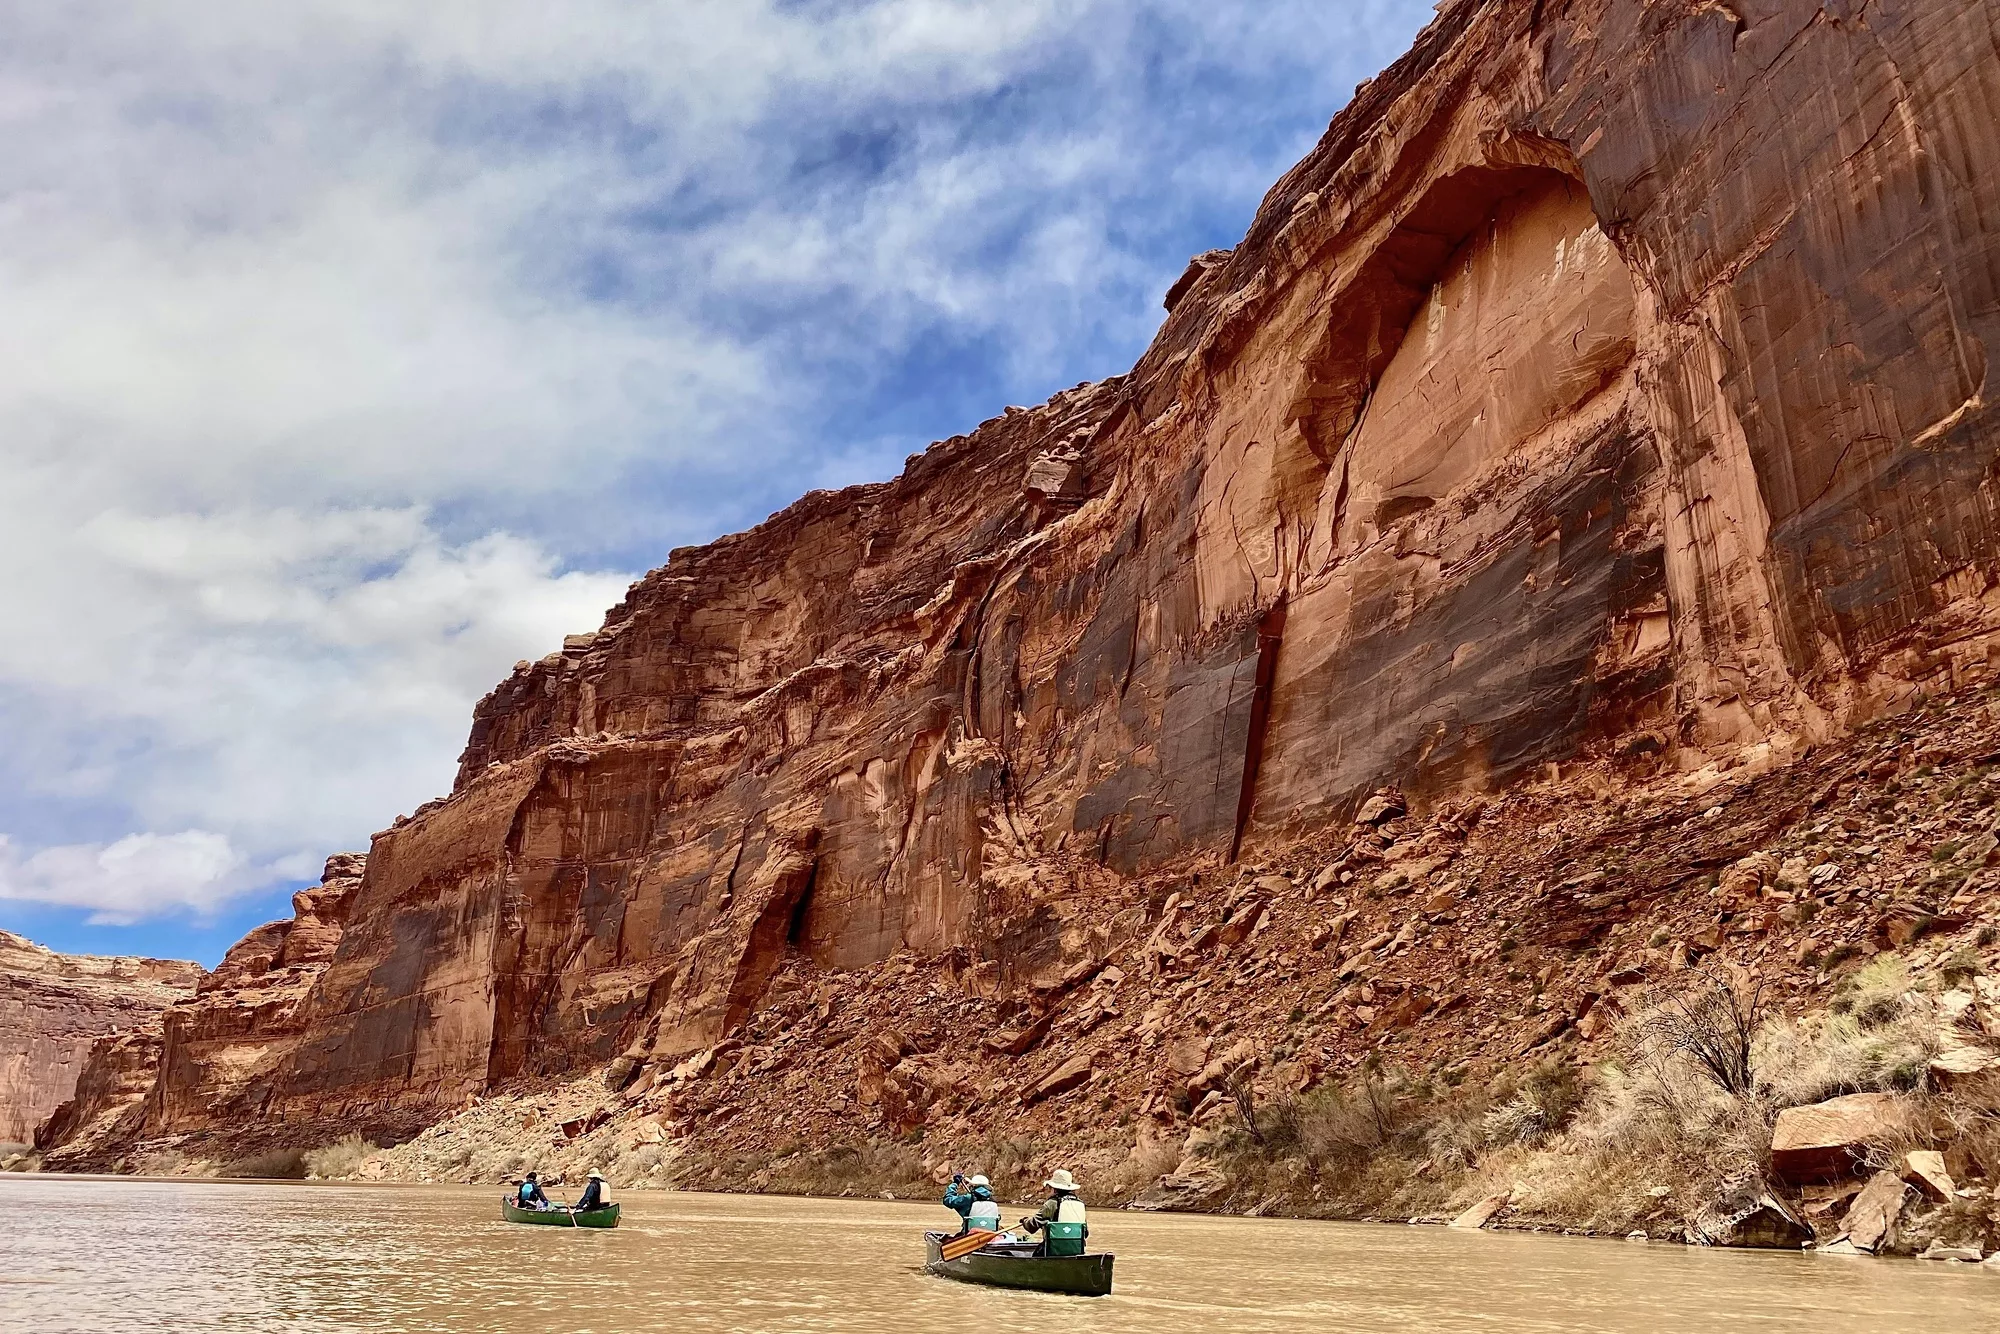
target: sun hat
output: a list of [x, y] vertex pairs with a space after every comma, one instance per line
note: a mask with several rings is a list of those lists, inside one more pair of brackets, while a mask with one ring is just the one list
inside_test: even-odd
[[1044, 1184], [1049, 1188], [1062, 1191], [1075, 1191], [1079, 1188], [1074, 1178], [1068, 1169], [1057, 1169]]
[[603, 1174], [597, 1169], [593, 1168], [588, 1175], [590, 1179], [604, 1180]]
[[990, 1187], [990, 1181], [984, 1174], [976, 1174], [970, 1178], [968, 1184], [974, 1187]]

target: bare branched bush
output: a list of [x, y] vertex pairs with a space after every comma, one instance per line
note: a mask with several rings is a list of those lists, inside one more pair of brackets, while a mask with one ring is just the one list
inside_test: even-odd
[[1659, 1003], [1643, 1020], [1644, 1039], [1659, 1053], [1671, 1053], [1689, 1061], [1724, 1092], [1741, 1098], [1754, 1089], [1752, 1051], [1761, 1003], [1761, 986], [1750, 987], [1705, 970], [1698, 970], [1688, 985]]

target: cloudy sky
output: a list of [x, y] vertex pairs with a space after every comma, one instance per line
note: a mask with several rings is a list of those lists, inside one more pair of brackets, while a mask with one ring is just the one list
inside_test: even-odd
[[1433, 10], [1429, 0], [577, 0], [554, 6], [489, 0], [75, 0], [0, 7], [0, 727], [0, 925], [62, 948], [214, 958], [337, 852], [448, 787], [474, 701], [512, 666], [585, 629], [667, 550], [754, 523], [804, 490], [892, 476], [905, 456], [1013, 404], [1128, 368], [1159, 323], [1159, 298], [1192, 253], [1238, 240], [1264, 190], [1311, 145], [1356, 85], [1402, 52]]

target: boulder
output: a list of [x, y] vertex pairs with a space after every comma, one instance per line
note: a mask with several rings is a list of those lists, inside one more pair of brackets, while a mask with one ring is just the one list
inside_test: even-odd
[[1407, 802], [1402, 793], [1392, 787], [1380, 790], [1365, 801], [1355, 815], [1355, 824], [1375, 826], [1407, 814]]
[[1956, 1186], [1947, 1170], [1943, 1154], [1936, 1151], [1921, 1150], [1907, 1153], [1898, 1165], [1900, 1178], [1935, 1201], [1944, 1202], [1953, 1199], [1956, 1193]]
[[1052, 1008], [1022, 1027], [997, 1033], [985, 1039], [985, 1046], [991, 1051], [1010, 1056], [1020, 1056], [1032, 1049], [1045, 1038], [1060, 1012]]
[[1898, 1094], [1871, 1093], [1842, 1096], [1811, 1106], [1788, 1109], [1779, 1114], [1772, 1133], [1771, 1170], [1780, 1180], [1795, 1184], [1824, 1181], [1853, 1174], [1867, 1144], [1899, 1131], [1906, 1122], [1906, 1106]]
[[1023, 1095], [1024, 1104], [1030, 1105], [1073, 1089], [1088, 1081], [1093, 1071], [1093, 1056], [1089, 1052], [1070, 1057], [1036, 1082]]
[[1934, 1084], [1943, 1089], [1962, 1088], [1990, 1077], [2000, 1080], [2000, 1056], [1977, 1045], [1963, 1042], [1952, 1042], [1945, 1046], [1929, 1063], [1929, 1072]]
[[1196, 1033], [1176, 1039], [1166, 1049], [1165, 1058], [1168, 1069], [1184, 1077], [1194, 1075], [1205, 1067], [1209, 1058], [1209, 1044], [1206, 1038]]
[[1218, 1199], [1228, 1192], [1229, 1179], [1219, 1170], [1205, 1164], [1193, 1167], [1184, 1164], [1174, 1172], [1159, 1177], [1152, 1187], [1140, 1194], [1126, 1207], [1141, 1211], [1165, 1211], [1197, 1209]]
[[1241, 906], [1218, 928], [1217, 939], [1222, 945], [1233, 948], [1248, 938], [1255, 929], [1267, 910], [1267, 902], [1260, 898], [1253, 898]]
[[1483, 1228], [1510, 1203], [1510, 1194], [1497, 1194], [1481, 1200], [1453, 1219], [1449, 1226], [1458, 1229], [1477, 1230]]
[[1883, 949], [1902, 949], [1923, 935], [1949, 933], [1967, 926], [1969, 919], [1959, 916], [1932, 914], [1912, 904], [1893, 904], [1877, 919], [1872, 930], [1875, 941]]
[[1032, 459], [1023, 480], [1022, 491], [1046, 498], [1052, 498], [1067, 495], [1077, 471], [1078, 457], [1073, 454], [1052, 451], [1040, 454]]
[[1949, 1261], [1978, 1264], [1982, 1263], [1983, 1257], [1982, 1251], [1976, 1246], [1961, 1246], [1947, 1245], [1939, 1241], [1934, 1241], [1915, 1257], [1921, 1260]]
[[1899, 1233], [1902, 1215], [1913, 1194], [1911, 1187], [1893, 1172], [1881, 1172], [1872, 1177], [1856, 1198], [1841, 1222], [1847, 1240], [1859, 1251], [1875, 1253], [1894, 1245]]
[[1781, 871], [1780, 861], [1770, 852], [1758, 852], [1726, 868], [1719, 878], [1718, 889], [1720, 895], [1726, 902], [1741, 904], [1756, 900], [1765, 884], [1775, 882]]
[[1814, 1239], [1813, 1229], [1759, 1184], [1753, 1183], [1726, 1192], [1697, 1215], [1687, 1234], [1690, 1244], [1728, 1247], [1796, 1250]]

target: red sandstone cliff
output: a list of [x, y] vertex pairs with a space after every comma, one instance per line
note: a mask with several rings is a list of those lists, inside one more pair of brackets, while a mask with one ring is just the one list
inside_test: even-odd
[[34, 1139], [52, 1168], [101, 1163], [130, 1140], [167, 1133], [253, 1127], [264, 1119], [273, 1092], [266, 1072], [304, 1036], [300, 1008], [337, 949], [353, 894], [360, 884], [366, 858], [359, 854], [337, 854], [326, 862], [321, 883], [293, 895], [293, 917], [258, 927], [232, 948], [212, 973], [199, 974], [191, 993], [177, 997], [143, 1028], [99, 1038], [72, 1096], [52, 1112]]
[[70, 956], [56, 953], [0, 930], [0, 1144], [27, 1144], [35, 1138], [36, 1126], [71, 1095], [92, 1045], [105, 1036], [156, 1026], [162, 1010], [191, 991], [203, 975], [199, 966], [189, 962], [123, 957]]
[[[1393, 784], [1422, 811], [1577, 764], [1629, 781], [1764, 771], [1914, 698], [1983, 678], [2000, 646], [2000, 565], [1986, 353], [2000, 329], [2000, 19], [1983, 0], [1459, 0], [1337, 118], [1315, 151], [1274, 188], [1239, 247], [1197, 259], [1170, 294], [1162, 332], [1134, 370], [932, 446], [891, 483], [811, 495], [752, 531], [674, 553], [588, 634], [516, 672], [479, 705], [454, 792], [377, 837], [360, 881], [340, 894], [338, 947], [275, 1006], [220, 990], [165, 1063], [146, 1116], [152, 1134], [210, 1127], [250, 1114], [404, 1130], [508, 1079], [612, 1065], [617, 1081], [652, 1077], [744, 1028], [788, 959], [835, 971], [951, 954], [982, 995], [1044, 994], [1156, 919], [1132, 878], [1256, 858], [1345, 823], [1369, 792]], [[1079, 906], [1130, 901], [1130, 918], [1095, 922]]]

